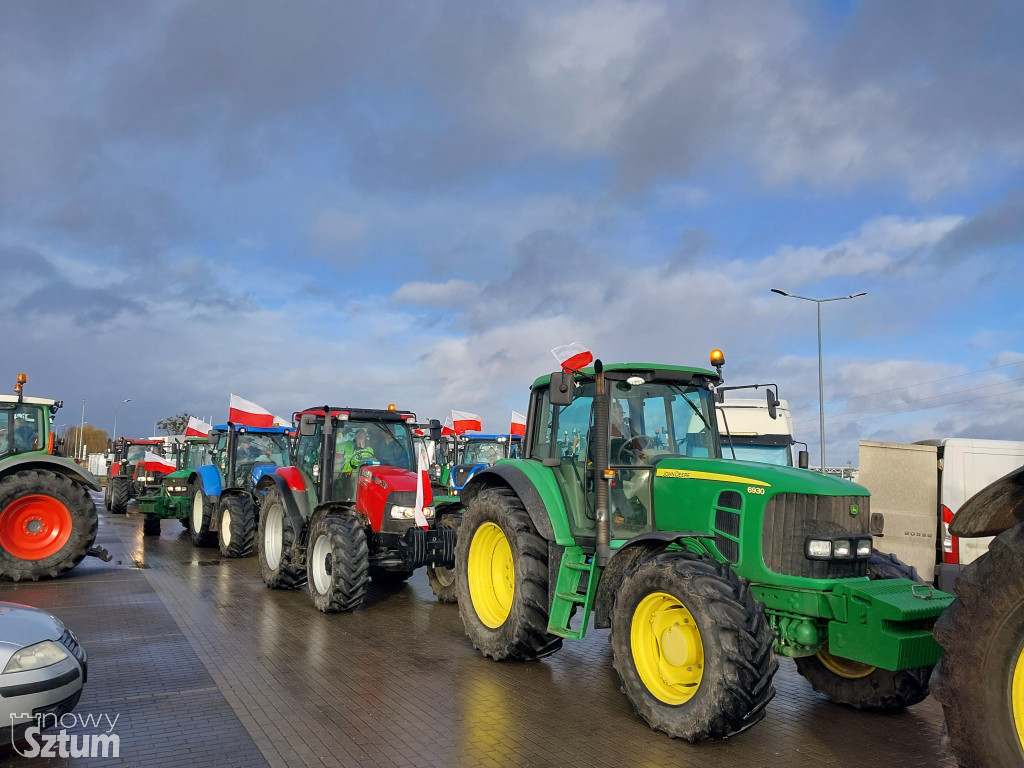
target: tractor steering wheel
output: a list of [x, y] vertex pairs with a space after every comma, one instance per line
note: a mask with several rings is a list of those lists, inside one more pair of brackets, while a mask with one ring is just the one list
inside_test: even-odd
[[617, 452], [616, 458], [618, 463], [623, 464], [629, 464], [638, 463], [632, 460], [633, 457], [642, 460], [646, 458], [645, 451], [654, 446], [654, 442], [652, 438], [646, 435], [638, 435], [624, 441], [620, 446]]

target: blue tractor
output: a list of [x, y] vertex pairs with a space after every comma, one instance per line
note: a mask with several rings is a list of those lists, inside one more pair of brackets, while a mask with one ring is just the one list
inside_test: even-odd
[[215, 426], [211, 431], [208, 440], [213, 449], [213, 463], [196, 467], [188, 478], [189, 508], [189, 528], [194, 546], [212, 546], [215, 540], [223, 557], [245, 557], [253, 553], [262, 493], [256, 490], [257, 483], [264, 475], [273, 473], [276, 468], [291, 465], [291, 429], [284, 427], [251, 427], [229, 423]]
[[500, 459], [520, 459], [522, 439], [521, 435], [503, 434], [482, 434], [474, 433], [460, 435], [454, 438], [454, 464], [449, 471], [449, 481], [450, 495], [458, 496], [465, 487], [468, 481], [480, 471], [494, 465]]

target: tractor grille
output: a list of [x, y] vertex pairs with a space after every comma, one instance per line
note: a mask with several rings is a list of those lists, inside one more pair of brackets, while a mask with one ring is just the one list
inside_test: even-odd
[[[827, 579], [863, 576], [867, 575], [867, 561], [813, 561], [806, 558], [804, 552], [806, 536], [810, 534], [830, 535], [868, 534], [870, 518], [869, 496], [822, 496], [798, 494], [778, 494], [768, 500], [765, 510], [762, 535], [762, 547], [764, 560], [768, 568], [779, 574], [811, 578]], [[851, 505], [858, 506], [858, 514], [854, 516], [850, 514]]]
[[452, 478], [455, 486], [459, 488], [463, 487], [467, 481], [469, 476], [478, 465], [474, 464], [463, 464], [455, 467], [452, 471]]
[[738, 538], [740, 531], [740, 516], [738, 511], [742, 506], [742, 499], [736, 491], [724, 491], [719, 496], [715, 517], [716, 541], [716, 547], [729, 562], [736, 563], [739, 558], [739, 544], [731, 537]]

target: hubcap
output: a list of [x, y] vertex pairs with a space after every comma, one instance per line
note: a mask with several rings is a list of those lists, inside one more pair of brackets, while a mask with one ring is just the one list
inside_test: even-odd
[[201, 533], [203, 529], [203, 520], [204, 516], [203, 505], [203, 494], [201, 490], [197, 490], [193, 498], [192, 511], [192, 519], [193, 531], [197, 533]]
[[225, 544], [229, 546], [231, 542], [231, 514], [229, 508], [225, 507], [222, 517], [221, 524], [221, 535]]
[[633, 660], [641, 681], [654, 697], [669, 705], [680, 705], [689, 700], [699, 689], [704, 669], [705, 658], [700, 631], [691, 613], [676, 597], [663, 592], [648, 594], [639, 604], [633, 614], [630, 637]]
[[314, 586], [319, 594], [325, 594], [329, 591], [331, 583], [331, 573], [332, 569], [330, 537], [322, 533], [316, 540], [313, 552], [312, 573]]
[[56, 554], [69, 541], [72, 531], [72, 516], [66, 505], [54, 497], [41, 494], [32, 494], [14, 500], [0, 514], [0, 545], [13, 556], [22, 560], [37, 561]]
[[280, 565], [283, 546], [283, 511], [280, 506], [275, 505], [266, 510], [266, 521], [264, 529], [264, 556], [268, 567], [272, 570], [276, 570]]
[[876, 667], [847, 659], [831, 655], [827, 650], [822, 650], [817, 655], [818, 658], [827, 669], [837, 675], [846, 679], [862, 679], [872, 674], [876, 669]]
[[513, 601], [515, 582], [514, 563], [510, 545], [502, 529], [496, 523], [488, 522], [480, 526], [475, 533], [470, 544], [468, 560], [468, 581], [473, 608], [482, 622], [490, 628], [500, 627], [508, 618]]

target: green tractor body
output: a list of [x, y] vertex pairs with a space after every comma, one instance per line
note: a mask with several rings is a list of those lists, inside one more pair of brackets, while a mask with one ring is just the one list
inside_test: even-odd
[[87, 490], [101, 490], [97, 479], [70, 459], [55, 456], [51, 417], [61, 406], [61, 402], [42, 398], [24, 397], [21, 390], [27, 378], [21, 375], [16, 388], [17, 396], [0, 395], [0, 579], [16, 581], [56, 577], [77, 566], [88, 553], [110, 560], [104, 549], [94, 546], [98, 523], [96, 508]]
[[758, 722], [771, 695], [777, 655], [792, 657], [814, 686], [837, 701], [868, 709], [889, 710], [917, 702], [927, 694], [927, 673], [941, 655], [930, 628], [952, 597], [905, 579], [869, 580], [873, 535], [881, 534], [883, 520], [871, 514], [869, 492], [851, 482], [799, 469], [723, 458], [715, 411], [715, 389], [721, 374], [705, 369], [630, 363], [593, 369], [541, 377], [532, 386], [523, 460], [503, 460], [472, 478], [462, 496], [465, 511], [457, 549], [456, 572], [460, 610], [473, 643], [492, 658], [532, 659], [556, 650], [563, 639], [583, 638], [589, 626], [611, 628], [614, 662], [635, 710], [654, 728], [691, 741], [728, 736]]
[[[188, 483], [190, 477], [197, 467], [211, 463], [213, 447], [206, 436], [200, 437], [186, 437], [182, 442], [174, 444], [172, 448], [173, 456], [177, 470], [162, 476], [160, 485], [154, 492], [138, 498], [139, 513], [147, 515], [147, 525], [159, 532], [159, 519], [179, 519], [187, 527], [190, 508], [190, 499]], [[150, 518], [156, 519], [157, 524], [149, 523]]]

